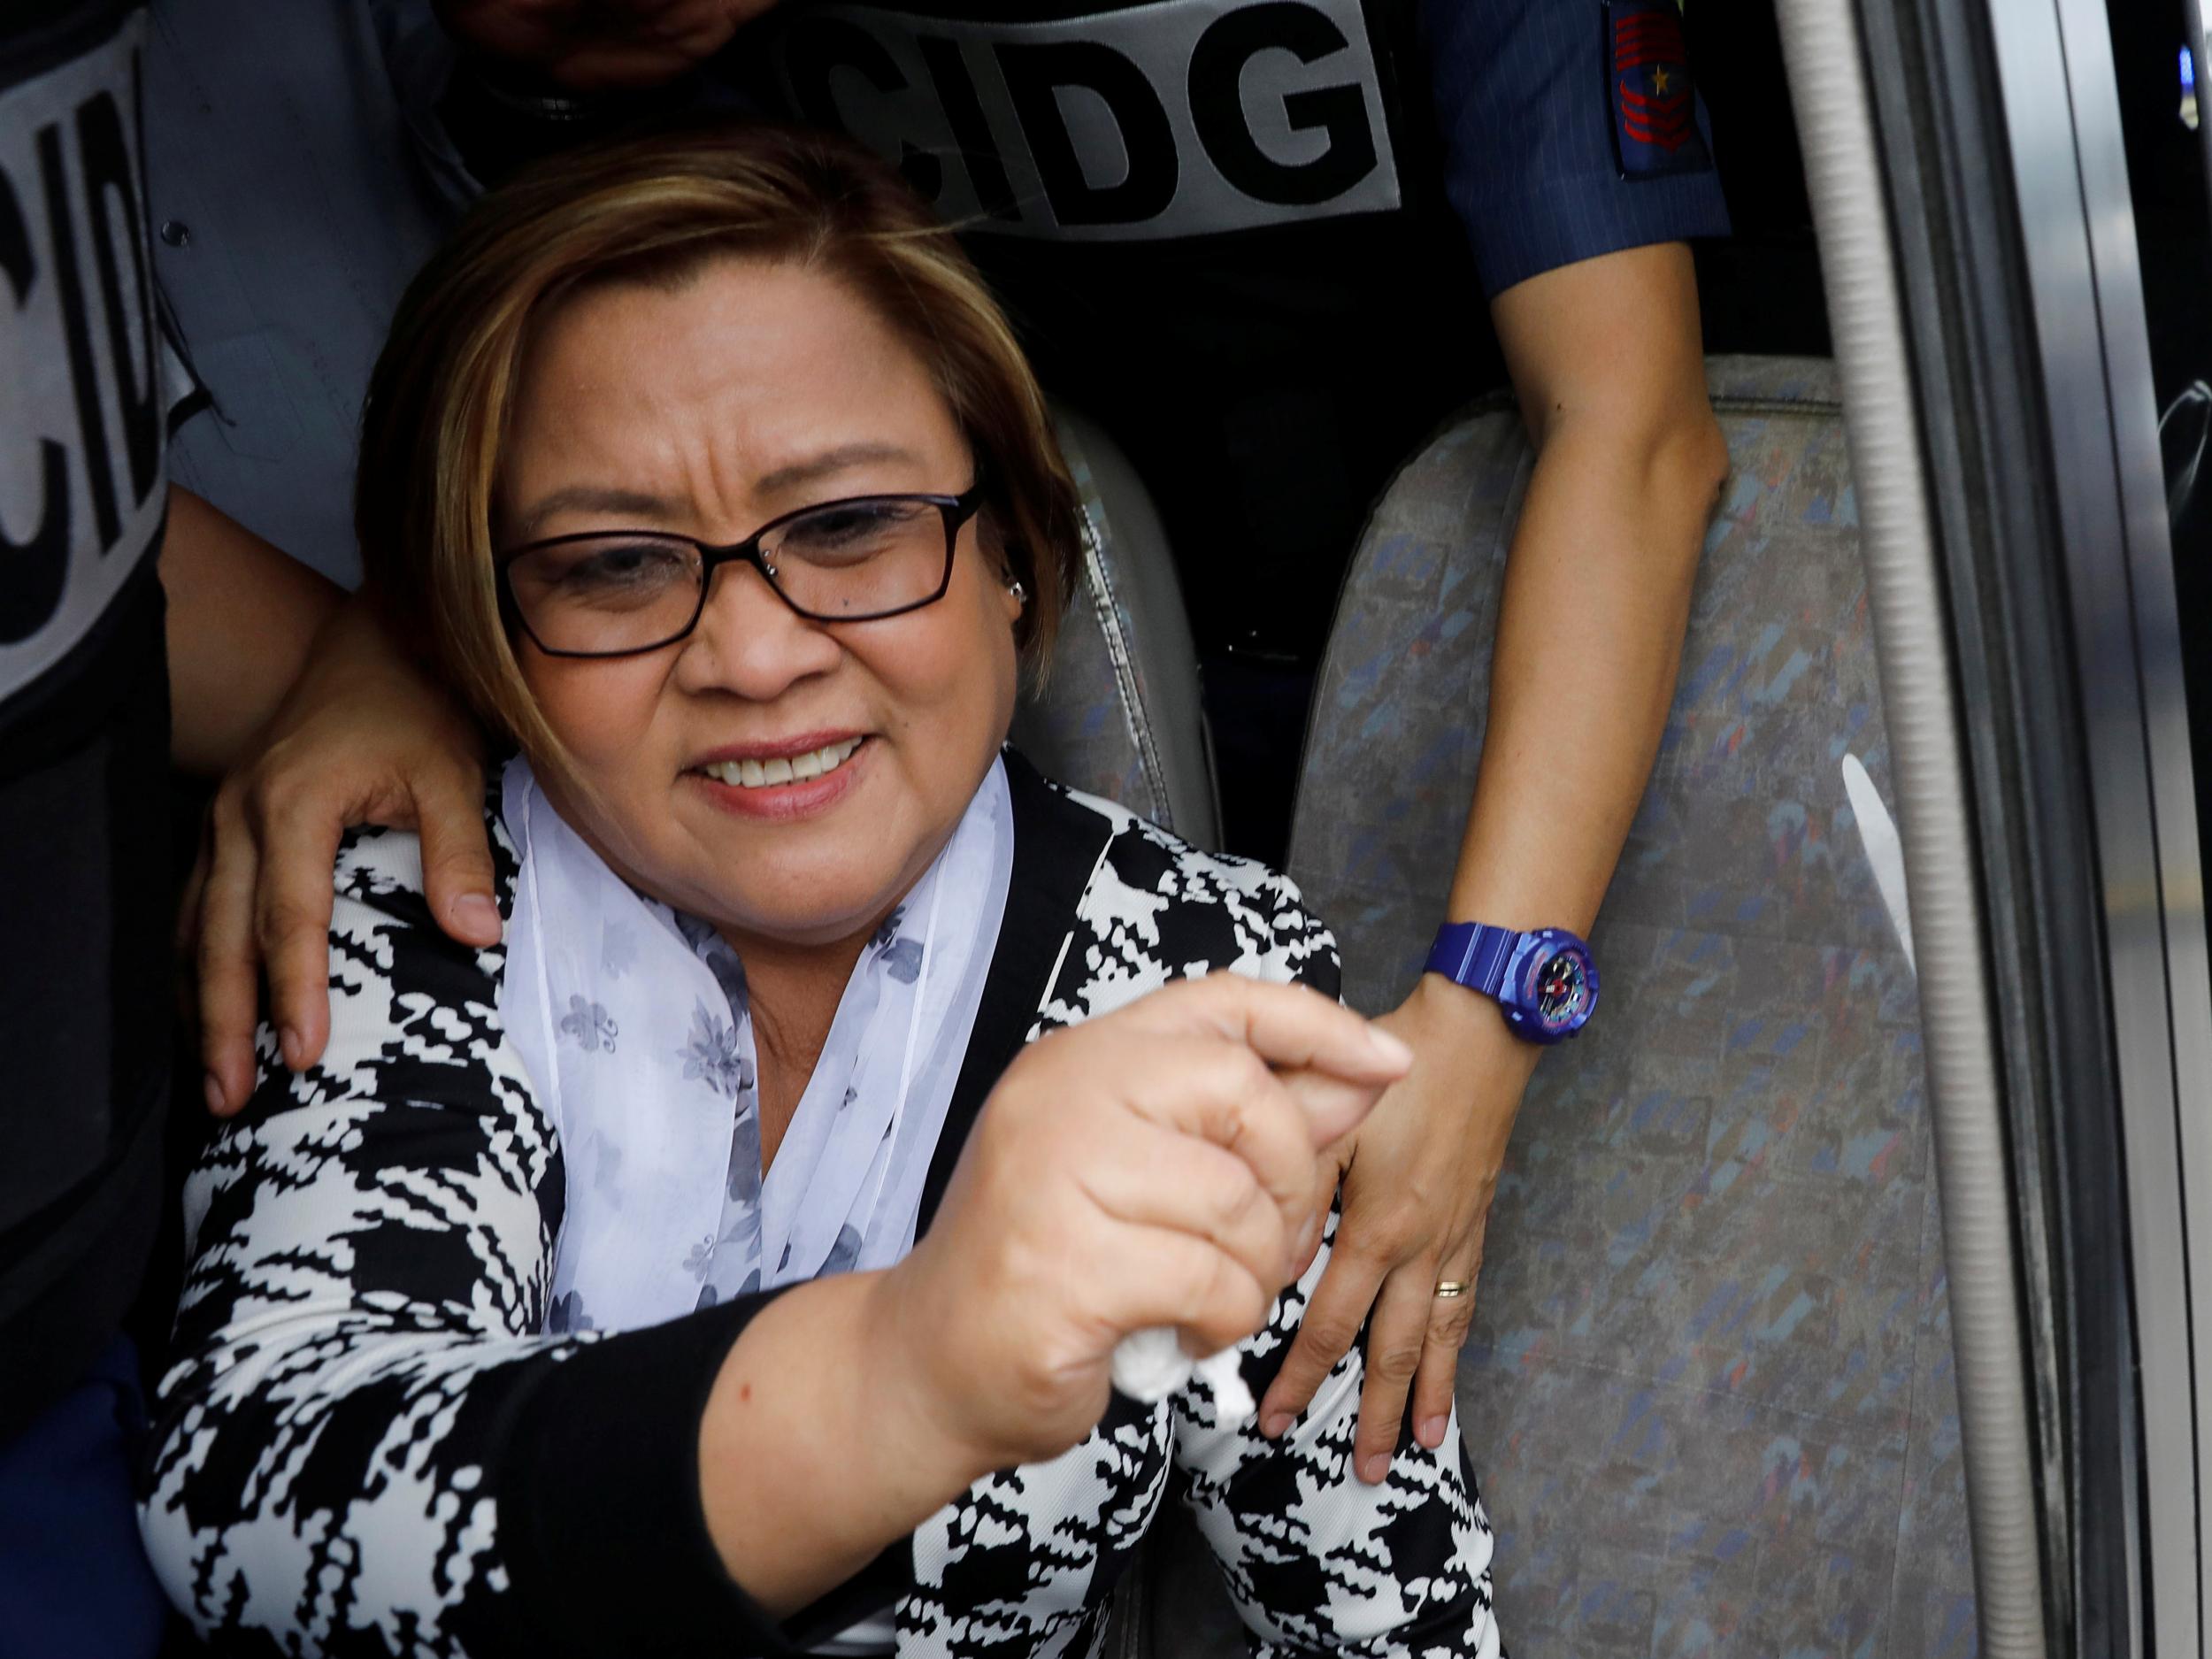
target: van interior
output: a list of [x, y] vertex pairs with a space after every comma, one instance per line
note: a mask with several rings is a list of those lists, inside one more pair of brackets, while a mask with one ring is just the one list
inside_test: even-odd
[[[1902, 901], [1895, 775], [1821, 261], [1777, 20], [1770, 5], [1690, 0], [1684, 21], [1735, 230], [1696, 250], [1711, 390], [1733, 465], [1709, 535], [1678, 689], [1658, 764], [1593, 939], [1609, 994], [1604, 1018], [1536, 1071], [1494, 1212], [1457, 1395], [1462, 1426], [1497, 1534], [1497, 1604], [1514, 1653], [1599, 1659], [1805, 1655], [1951, 1659], [1981, 1651], [1950, 1297], [1911, 919]], [[1340, 936], [1352, 1002], [1371, 1013], [1394, 1005], [1417, 975], [1478, 765], [1503, 557], [1532, 457], [1509, 394], [1479, 396], [1414, 457], [1363, 537], [1311, 703], [1289, 837], [1288, 869]], [[2201, 826], [2212, 826], [2212, 561], [2198, 465], [2212, 420], [2212, 260], [2204, 136], [2183, 119], [2177, 53], [2200, 27], [2193, 0], [2114, 0], [2108, 9], [2162, 433]], [[1133, 569], [1078, 609], [1047, 707], [1025, 710], [1018, 733], [1044, 766], [1205, 838], [1219, 810], [1194, 693], [1145, 654], [1173, 591]], [[1244, 1651], [1204, 1555], [1162, 1528], [1124, 1590], [1111, 1639], [1127, 1658]], [[1090, 480], [1087, 508], [1131, 544], [1147, 541], [1145, 488], [1099, 431], [1071, 414], [1063, 431]], [[1148, 672], [1193, 728], [1141, 733], [1098, 713]], [[157, 1347], [175, 1280], [157, 1271], [141, 1325]], [[1417, 687], [1382, 680], [1377, 667], [1411, 649], [1424, 658]]]

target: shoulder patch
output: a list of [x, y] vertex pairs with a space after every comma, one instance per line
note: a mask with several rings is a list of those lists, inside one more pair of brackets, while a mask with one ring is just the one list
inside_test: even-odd
[[1712, 165], [1711, 157], [1697, 122], [1697, 100], [1688, 65], [1676, 0], [1604, 0], [1607, 96], [1617, 162], [1623, 177], [1632, 180], [1704, 171]]

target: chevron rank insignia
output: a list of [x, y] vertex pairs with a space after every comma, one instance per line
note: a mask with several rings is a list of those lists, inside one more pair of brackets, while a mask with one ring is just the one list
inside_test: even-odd
[[1629, 180], [1706, 170], [1712, 159], [1696, 120], [1697, 104], [1675, 0], [1606, 0], [1607, 82], [1617, 156], [1622, 175]]

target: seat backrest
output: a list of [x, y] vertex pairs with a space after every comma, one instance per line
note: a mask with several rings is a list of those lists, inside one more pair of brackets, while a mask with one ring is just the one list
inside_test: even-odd
[[1047, 774], [1085, 791], [1112, 799], [1202, 848], [1219, 846], [1219, 815], [1199, 690], [1195, 650], [1164, 528], [1148, 491], [1122, 452], [1093, 422], [1064, 408], [1055, 411], [1058, 435], [1079, 495], [1086, 532], [1073, 595], [1043, 684], [1027, 687], [1013, 727], [1013, 741]]
[[[1912, 967], [1867, 847], [1882, 843], [1889, 759], [1836, 380], [1824, 362], [1717, 358], [1708, 367], [1733, 469], [1706, 544], [1678, 687], [1656, 766], [1594, 936], [1603, 998], [1589, 1031], [1542, 1062], [1520, 1115], [1494, 1210], [1459, 1391], [1462, 1428], [1494, 1523], [1501, 1627], [1517, 1655], [1831, 1654], [1903, 1657], [1972, 1653], [1977, 1640], [1942, 1245]], [[1393, 482], [1363, 538], [1317, 690], [1289, 864], [1312, 907], [1339, 931], [1349, 1001], [1372, 1012], [1394, 1005], [1413, 981], [1441, 912], [1480, 754], [1502, 565], [1532, 461], [1517, 417], [1502, 402], [1452, 425]], [[1556, 741], [1597, 718], [1566, 696]]]

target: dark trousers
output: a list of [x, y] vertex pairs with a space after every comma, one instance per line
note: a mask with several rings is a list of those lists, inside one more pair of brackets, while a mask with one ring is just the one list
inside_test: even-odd
[[145, 1432], [145, 1411], [132, 1343], [119, 1337], [83, 1380], [12, 1440], [0, 1444], [0, 1659], [149, 1659], [160, 1648], [166, 1603], [141, 1545], [133, 1493], [133, 1468]]

